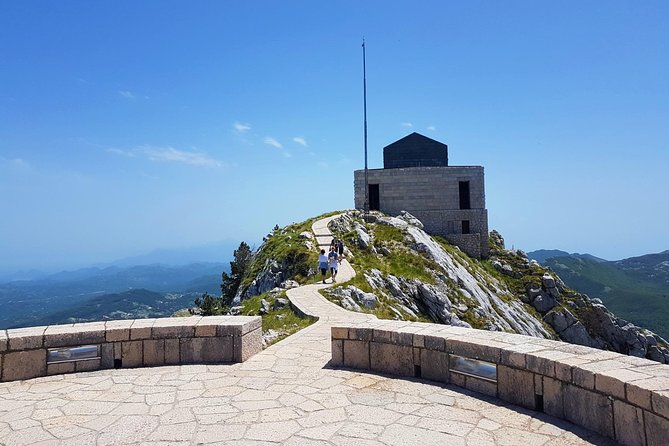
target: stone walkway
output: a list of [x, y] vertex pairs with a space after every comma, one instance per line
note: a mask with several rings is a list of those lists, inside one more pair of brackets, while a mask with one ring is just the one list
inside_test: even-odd
[[[487, 446], [522, 445], [610, 445], [614, 443], [560, 420], [505, 404], [456, 387], [345, 370], [330, 369], [327, 365], [330, 355], [330, 326], [338, 321], [364, 320], [372, 316], [348, 312], [321, 297], [317, 290], [329, 285], [316, 284], [289, 290], [289, 298], [307, 313], [320, 316], [319, 322], [263, 351], [243, 364], [219, 365], [170, 366], [154, 368], [111, 370], [49, 377], [0, 384], [0, 444], [83, 445], [141, 444], [146, 445], [197, 444], [246, 445], [278, 444], [283, 445], [376, 446], [399, 445]], [[313, 224], [320, 244], [329, 246], [330, 236], [326, 219]], [[339, 273], [340, 282], [347, 280], [355, 273], [345, 261]]]

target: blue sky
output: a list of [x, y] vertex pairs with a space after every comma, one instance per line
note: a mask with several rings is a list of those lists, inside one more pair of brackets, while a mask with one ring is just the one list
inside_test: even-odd
[[0, 0], [0, 269], [77, 267], [163, 248], [192, 246], [225, 239], [259, 241], [275, 224], [284, 225], [332, 210], [353, 207], [352, 171], [363, 166], [361, 39], [367, 38], [369, 167], [382, 167], [382, 147], [415, 130], [449, 145], [450, 164], [485, 166], [490, 227], [500, 230], [509, 246], [525, 249], [556, 248], [616, 259], [669, 249], [668, 221], [669, 119], [669, 3], [662, 1], [469, 2], [161, 1], [44, 2]]

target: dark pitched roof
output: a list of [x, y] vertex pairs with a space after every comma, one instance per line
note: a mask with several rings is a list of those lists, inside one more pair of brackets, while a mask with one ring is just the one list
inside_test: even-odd
[[383, 148], [384, 156], [384, 168], [388, 169], [392, 168], [411, 167], [438, 166], [448, 166], [448, 146], [440, 142], [427, 137], [418, 133], [414, 132]]

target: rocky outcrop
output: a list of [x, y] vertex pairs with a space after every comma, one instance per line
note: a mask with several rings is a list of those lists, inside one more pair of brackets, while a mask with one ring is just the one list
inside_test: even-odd
[[[431, 260], [435, 265], [433, 283], [427, 283], [415, 278], [396, 277], [373, 269], [365, 272], [365, 278], [378, 296], [392, 302], [391, 309], [398, 318], [427, 314], [435, 321], [458, 326], [484, 328], [490, 330], [508, 331], [542, 337], [549, 337], [550, 333], [541, 322], [527, 313], [520, 302], [511, 298], [512, 294], [503, 283], [490, 276], [483, 278], [483, 272], [470, 268], [466, 261], [453, 256], [422, 229], [422, 224], [411, 214], [403, 211], [398, 217], [376, 216], [376, 224], [392, 226], [402, 231], [405, 238], [403, 246], [397, 249], [408, 249]], [[350, 222], [350, 217], [343, 217], [341, 221], [334, 220], [330, 227], [341, 228], [350, 228], [356, 232], [358, 246], [380, 255], [391, 256], [393, 250], [384, 245], [385, 253], [379, 254], [382, 247], [357, 221]]]
[[351, 311], [362, 312], [363, 308], [372, 309], [376, 307], [378, 300], [375, 294], [371, 293], [367, 293], [354, 286], [345, 286], [336, 288], [331, 291], [331, 295], [333, 298], [338, 299], [341, 306]]
[[[603, 305], [601, 299], [590, 299], [586, 296], [572, 291], [569, 301], [565, 302], [562, 297], [562, 293], [568, 291], [566, 287], [559, 277], [546, 271], [541, 277], [541, 285], [527, 283], [525, 295], [521, 296], [523, 301], [533, 306], [540, 314], [544, 315], [543, 320], [556, 332], [560, 339], [566, 342], [614, 351], [634, 356], [646, 358], [669, 364], [669, 350], [667, 341], [655, 334], [615, 316]], [[508, 264], [508, 268], [495, 267], [506, 275], [514, 276], [517, 272]], [[517, 251], [513, 254], [521, 258], [521, 264], [525, 264], [526, 254]], [[537, 269], [541, 268], [535, 263], [527, 262]], [[501, 265], [506, 265], [497, 260], [493, 260]]]
[[507, 286], [492, 276], [484, 277], [483, 271], [477, 271], [469, 266], [467, 262], [468, 257], [453, 256], [446, 251], [435, 240], [422, 230], [409, 224], [406, 230], [408, 235], [414, 241], [410, 246], [436, 262], [446, 274], [447, 283], [458, 290], [453, 295], [462, 295], [464, 303], [468, 301], [474, 315], [479, 319], [485, 319], [485, 328], [508, 331], [535, 336], [549, 337], [550, 333], [545, 328], [542, 323], [527, 313], [521, 302], [515, 299]]
[[598, 348], [604, 348], [605, 345], [602, 341], [598, 342], [589, 335], [584, 325], [566, 308], [550, 311], [544, 316], [544, 320], [553, 328], [561, 339], [567, 342], [575, 344]]
[[294, 280], [285, 278], [291, 275], [294, 269], [292, 264], [288, 260], [280, 263], [273, 259], [267, 259], [261, 270], [247, 287], [240, 287], [233, 301], [233, 305], [238, 305], [242, 300], [276, 289], [291, 289], [299, 286], [299, 283]]
[[598, 345], [608, 349], [633, 356], [642, 357], [669, 364], [669, 348], [666, 340], [648, 330], [636, 326], [614, 315], [603, 305], [598, 303], [588, 302], [584, 298], [582, 306], [579, 310], [579, 315], [590, 335]]
[[356, 243], [358, 247], [365, 250], [370, 248], [371, 244], [371, 238], [362, 225], [356, 222], [354, 225], [354, 229], [357, 235]]
[[255, 278], [248, 287], [240, 287], [234, 300], [233, 303], [236, 304], [242, 300], [252, 296], [258, 295], [271, 290], [280, 285], [284, 280], [284, 273], [285, 267], [281, 265], [275, 260], [270, 258], [271, 259], [266, 259], [265, 263], [259, 274]]
[[303, 232], [299, 234], [298, 238], [302, 240], [303, 240], [304, 246], [309, 250], [313, 250], [315, 246], [314, 244], [315, 242], [315, 238], [313, 234], [311, 232], [307, 231], [303, 231]]

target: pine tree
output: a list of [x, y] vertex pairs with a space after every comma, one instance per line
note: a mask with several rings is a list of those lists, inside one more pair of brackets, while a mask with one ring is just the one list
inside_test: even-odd
[[222, 304], [229, 307], [231, 305], [243, 278], [245, 272], [252, 258], [252, 252], [248, 244], [242, 241], [237, 250], [234, 251], [234, 260], [230, 262], [231, 271], [229, 275], [223, 271], [222, 276], [221, 290], [222, 296]]
[[228, 309], [222, 305], [222, 299], [212, 296], [205, 292], [201, 297], [196, 299], [193, 303], [198, 307], [199, 307], [203, 316], [207, 316], [218, 315], [226, 313]]

